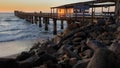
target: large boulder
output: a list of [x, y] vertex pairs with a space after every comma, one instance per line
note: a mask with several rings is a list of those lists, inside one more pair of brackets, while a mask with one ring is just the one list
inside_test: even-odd
[[116, 65], [116, 61], [115, 63], [116, 58], [114, 54], [114, 53], [109, 50], [104, 48], [99, 48], [101, 49], [97, 49], [94, 54], [92, 58], [91, 59], [91, 60], [88, 65], [87, 68], [117, 68]]
[[120, 68], [120, 43], [114, 43], [108, 48], [113, 52], [114, 52], [117, 58], [116, 63], [117, 61], [116, 66], [119, 68]]

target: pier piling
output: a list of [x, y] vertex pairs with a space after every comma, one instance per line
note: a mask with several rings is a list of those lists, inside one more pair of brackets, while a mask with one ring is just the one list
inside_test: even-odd
[[63, 19], [62, 21], [61, 19], [61, 29], [64, 29]]
[[45, 30], [48, 31], [48, 24], [47, 19], [49, 18], [45, 17], [44, 20], [45, 26]]
[[39, 19], [39, 27], [42, 27], [41, 18], [40, 16]]
[[53, 34], [56, 35], [57, 33], [57, 20], [55, 19], [53, 19]]

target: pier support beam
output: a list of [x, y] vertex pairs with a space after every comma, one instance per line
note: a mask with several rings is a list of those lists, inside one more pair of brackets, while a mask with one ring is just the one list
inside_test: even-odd
[[61, 29], [64, 29], [63, 19], [62, 21], [61, 19]]
[[36, 15], [35, 18], [35, 24], [37, 24], [38, 17]]
[[31, 22], [33, 25], [34, 21], [34, 18], [31, 14]]
[[41, 18], [40, 16], [39, 19], [39, 27], [42, 27]]
[[[91, 20], [93, 24], [94, 14], [93, 8], [95, 8], [93, 6], [92, 7], [92, 20]], [[94, 5], [94, 2], [92, 2], [92, 5], [93, 5]]]
[[56, 35], [57, 33], [57, 20], [55, 19], [53, 19], [53, 34]]
[[45, 30], [48, 31], [48, 24], [46, 16], [44, 19], [45, 26]]
[[47, 18], [47, 24], [50, 24], [49, 18]]

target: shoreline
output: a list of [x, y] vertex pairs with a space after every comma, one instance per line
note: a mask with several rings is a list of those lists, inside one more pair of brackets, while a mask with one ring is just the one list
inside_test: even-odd
[[[20, 53], [24, 51], [29, 51], [29, 50], [32, 46], [34, 46], [34, 44], [39, 42], [43, 43], [43, 42], [45, 42], [46, 38], [43, 39], [43, 38], [39, 38], [39, 39], [33, 39], [33, 40], [9, 41], [9, 42], [0, 42], [0, 49], [1, 49], [0, 58], [16, 58]], [[15, 52], [14, 50], [17, 50], [17, 48], [20, 49], [20, 46], [22, 50], [21, 51], [19, 50], [20, 52], [17, 52], [17, 53], [12, 53]], [[7, 49], [7, 51], [6, 52], [4, 51], [3, 55], [1, 54], [2, 53], [2, 50], [4, 50]], [[9, 52], [8, 54], [10, 55], [7, 55], [7, 51]], [[4, 53], [6, 53], [6, 55]], [[9, 53], [11, 53], [11, 54], [9, 54]], [[23, 49], [22, 46], [23, 46]], [[15, 47], [15, 48], [12, 47]], [[15, 49], [16, 48], [16, 49]], [[11, 51], [11, 52], [10, 52]], [[4, 56], [3, 55], [4, 55]]]

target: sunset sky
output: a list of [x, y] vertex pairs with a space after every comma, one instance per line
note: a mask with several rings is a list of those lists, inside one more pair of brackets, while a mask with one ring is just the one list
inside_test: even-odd
[[62, 5], [66, 4], [79, 2], [84, 1], [91, 1], [89, 0], [0, 0], [0, 12], [13, 12], [14, 10], [29, 11], [40, 11], [49, 12], [50, 11], [50, 7]]

